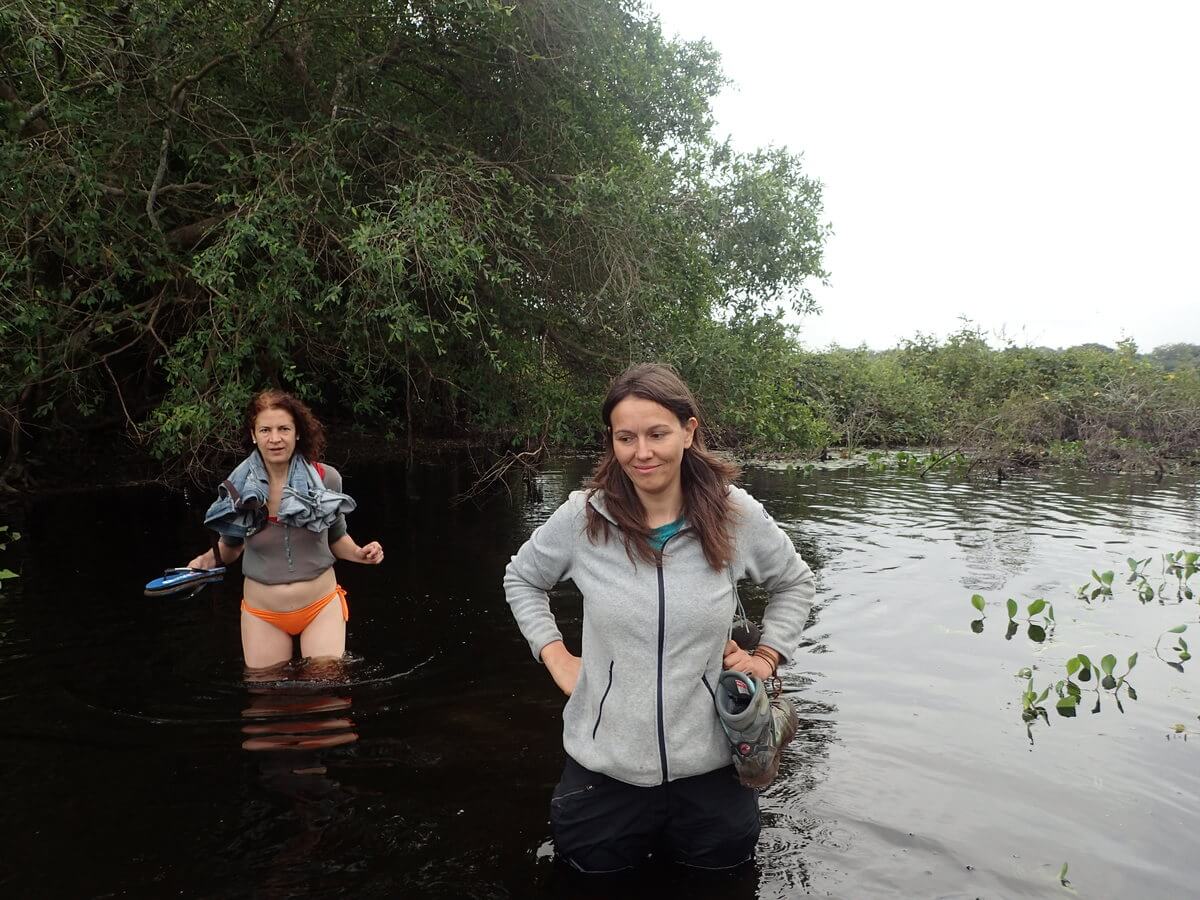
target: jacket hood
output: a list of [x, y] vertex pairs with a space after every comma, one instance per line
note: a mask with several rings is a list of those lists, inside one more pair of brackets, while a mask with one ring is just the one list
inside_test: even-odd
[[586, 492], [586, 503], [590, 505], [598, 512], [609, 522], [615, 526], [619, 526], [613, 515], [608, 510], [605, 501], [605, 496], [604, 491], [600, 489]]

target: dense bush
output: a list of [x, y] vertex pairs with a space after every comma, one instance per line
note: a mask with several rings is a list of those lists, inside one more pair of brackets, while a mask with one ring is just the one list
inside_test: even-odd
[[980, 332], [968, 325], [942, 342], [922, 335], [890, 351], [840, 350], [808, 355], [803, 366], [803, 383], [841, 447], [929, 444], [1006, 457], [1028, 458], [1046, 451], [1097, 467], [1154, 466], [1166, 460], [1193, 457], [1200, 448], [1200, 374], [1194, 366], [1167, 371], [1154, 356], [1139, 356], [1132, 342], [1119, 343], [1116, 349], [1088, 345], [1064, 350], [1010, 346], [992, 350]]
[[[234, 436], [237, 413], [252, 390], [274, 383], [295, 391], [329, 415], [399, 436], [454, 435], [523, 443], [586, 441], [595, 431], [590, 415], [607, 379], [633, 360], [687, 357], [700, 339], [751, 353], [747, 335], [772, 328], [778, 306], [802, 312], [812, 306], [805, 282], [823, 276], [820, 189], [793, 154], [777, 149], [741, 154], [713, 139], [709, 101], [723, 83], [716, 56], [707, 44], [672, 41], [637, 0], [445, 0], [400, 4], [385, 0], [232, 0], [228, 3], [21, 1], [0, 5], [0, 400], [9, 476], [22, 464], [27, 441], [117, 429], [146, 452], [199, 465]], [[734, 437], [778, 445], [807, 428], [786, 379], [768, 384], [764, 373], [716, 405], [731, 410]]]
[[827, 446], [957, 445], [1000, 454], [1046, 448], [1100, 466], [1194, 454], [1200, 429], [1195, 346], [1175, 344], [1140, 358], [1133, 347], [993, 348], [969, 326], [942, 342], [921, 335], [890, 351], [802, 352], [782, 315], [812, 311], [808, 282], [824, 277], [820, 185], [782, 148], [739, 154], [713, 138], [710, 101], [724, 80], [709, 46], [665, 39], [656, 19], [636, 0], [433, 0], [399, 5], [388, 0], [232, 0], [227, 3], [17, 0], [0, 6], [0, 425], [6, 438], [0, 482], [23, 477], [29, 449], [55, 441], [91, 447], [97, 435], [194, 470], [233, 446], [239, 412], [252, 390], [276, 384], [300, 394], [333, 420], [411, 444], [415, 437], [456, 437], [514, 447], [595, 444], [597, 403], [609, 378], [631, 362], [657, 358], [675, 363], [697, 390], [719, 443], [753, 452], [806, 454]]

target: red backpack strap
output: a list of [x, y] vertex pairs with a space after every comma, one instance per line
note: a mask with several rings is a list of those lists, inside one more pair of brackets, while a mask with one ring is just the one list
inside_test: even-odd
[[325, 468], [321, 463], [317, 462], [313, 464], [323, 483], [325, 475]]

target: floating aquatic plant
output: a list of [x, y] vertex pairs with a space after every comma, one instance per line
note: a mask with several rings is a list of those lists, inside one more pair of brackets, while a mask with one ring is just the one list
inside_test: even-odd
[[1127, 583], [1131, 583], [1140, 578], [1144, 578], [1144, 574], [1142, 570], [1151, 562], [1152, 558], [1149, 557], [1143, 560], [1139, 560], [1129, 557], [1127, 563], [1131, 571], [1131, 573], [1127, 579]]
[[1164, 575], [1174, 575], [1177, 581], [1176, 599], [1194, 599], [1194, 592], [1189, 583], [1189, 579], [1200, 569], [1200, 552], [1179, 550], [1172, 553], [1164, 554]]
[[[1109, 653], [1095, 661], [1084, 653], [1078, 653], [1065, 661], [1065, 676], [1041, 688], [1035, 684], [1032, 667], [1022, 667], [1015, 676], [1025, 681], [1021, 694], [1021, 714], [1032, 744], [1032, 726], [1039, 718], [1050, 724], [1046, 704], [1053, 694], [1055, 710], [1063, 717], [1075, 717], [1086, 690], [1094, 692], [1095, 700], [1090, 712], [1100, 713], [1103, 693], [1110, 693], [1120, 713], [1124, 713], [1123, 698], [1137, 701], [1137, 691], [1128, 679], [1138, 660], [1138, 652], [1128, 656], [1125, 673], [1117, 674], [1118, 657]], [[1126, 559], [1129, 572], [1124, 584], [1133, 585], [1138, 599], [1144, 604], [1158, 596], [1161, 604], [1166, 598], [1167, 578], [1176, 579], [1176, 596], [1179, 601], [1195, 597], [1189, 580], [1200, 571], [1200, 552], [1181, 550], [1163, 554], [1163, 582], [1156, 591], [1147, 574], [1154, 557]], [[1181, 673], [1191, 657], [1190, 648], [1183, 635], [1189, 625], [1182, 624], [1162, 632], [1154, 646], [1154, 654], [1164, 662]], [[1027, 603], [1024, 618], [1031, 639], [1041, 643], [1056, 625], [1054, 606], [1042, 597]], [[1114, 595], [1115, 572], [1092, 570], [1092, 580], [1076, 589], [1076, 596], [1088, 603], [1101, 598], [1106, 600]], [[1011, 639], [1017, 631], [1021, 607], [1016, 599], [1010, 598], [1005, 601], [1007, 624], [1006, 639]], [[988, 603], [982, 594], [972, 594], [970, 604], [981, 616], [970, 624], [973, 632], [982, 633]], [[1164, 639], [1173, 635], [1174, 640], [1164, 647]]]
[[[1038, 598], [1028, 604], [1024, 620], [1027, 625], [1027, 635], [1034, 641], [1040, 643], [1046, 640], [1047, 633], [1053, 630], [1056, 623], [1053, 606], [1044, 599]], [[1006, 639], [1012, 639], [1018, 628], [1017, 617], [1020, 607], [1015, 599], [1009, 598], [1006, 602], [1006, 610], [1009, 621], [1006, 632]], [[973, 594], [970, 601], [973, 607], [983, 615], [971, 623], [972, 632], [979, 633], [983, 632], [983, 618], [986, 618], [986, 600], [981, 594]], [[1040, 617], [1040, 622], [1034, 620]]]
[[[1189, 660], [1191, 656], [1186, 640], [1181, 636], [1189, 627], [1185, 624], [1181, 624], [1165, 631], [1160, 635], [1155, 645], [1155, 654], [1170, 666], [1178, 671], [1183, 672], [1183, 664]], [[1176, 646], [1168, 649], [1178, 654], [1178, 662], [1165, 659], [1159, 651], [1162, 640], [1168, 634], [1178, 635]]]
[[[1092, 570], [1093, 581], [1080, 586], [1076, 593], [1077, 597], [1089, 603], [1099, 597], [1108, 598], [1113, 596], [1112, 584], [1116, 574], [1110, 570], [1102, 573]], [[1094, 581], [1096, 587], [1092, 586]]]
[[1078, 653], [1065, 662], [1066, 676], [1039, 690], [1034, 684], [1033, 671], [1029, 666], [1017, 671], [1016, 677], [1026, 679], [1021, 695], [1021, 716], [1026, 725], [1028, 738], [1033, 743], [1032, 724], [1040, 717], [1049, 725], [1049, 718], [1045, 702], [1054, 691], [1056, 712], [1063, 717], [1075, 717], [1083, 698], [1084, 688], [1095, 692], [1095, 702], [1091, 710], [1093, 714], [1101, 712], [1101, 693], [1110, 693], [1119, 711], [1123, 713], [1122, 692], [1129, 700], [1137, 700], [1137, 692], [1127, 679], [1137, 663], [1138, 655], [1135, 651], [1128, 659], [1126, 671], [1121, 676], [1116, 676], [1117, 657], [1108, 653], [1096, 664], [1085, 653]]

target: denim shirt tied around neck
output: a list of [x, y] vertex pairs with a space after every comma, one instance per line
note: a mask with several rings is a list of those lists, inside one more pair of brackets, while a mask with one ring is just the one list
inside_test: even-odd
[[[204, 524], [225, 537], [242, 540], [260, 530], [266, 523], [269, 482], [264, 462], [256, 449], [233, 470], [218, 488], [218, 498], [207, 511]], [[348, 495], [328, 489], [315, 468], [298, 452], [291, 458], [276, 520], [281, 524], [320, 532], [329, 529], [338, 517], [357, 508], [355, 501]]]

